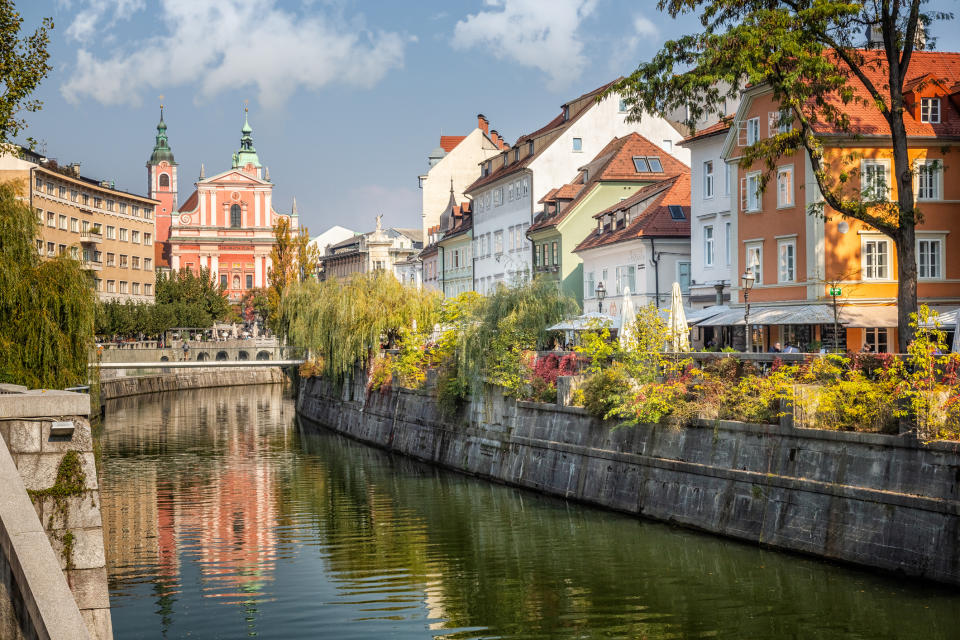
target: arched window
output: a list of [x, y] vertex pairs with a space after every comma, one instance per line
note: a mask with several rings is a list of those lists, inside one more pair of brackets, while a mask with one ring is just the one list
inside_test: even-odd
[[233, 289], [235, 290], [239, 290], [241, 281], [239, 275], [235, 275], [233, 278]]
[[164, 173], [160, 174], [159, 181], [159, 187], [170, 187], [170, 179], [168, 174]]
[[235, 228], [239, 228], [241, 225], [241, 208], [239, 204], [235, 204], [231, 206], [231, 227]]

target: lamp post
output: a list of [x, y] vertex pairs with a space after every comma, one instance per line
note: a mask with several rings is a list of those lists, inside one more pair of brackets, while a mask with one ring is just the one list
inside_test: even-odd
[[755, 282], [755, 276], [752, 269], [748, 269], [741, 275], [741, 283], [744, 294], [745, 310], [746, 346], [747, 353], [752, 352], [752, 334], [749, 321], [750, 306], [749, 303], [749, 294]]
[[604, 284], [602, 280], [597, 286], [595, 291], [598, 299], [598, 312], [602, 314], [602, 306], [606, 293], [606, 289]]

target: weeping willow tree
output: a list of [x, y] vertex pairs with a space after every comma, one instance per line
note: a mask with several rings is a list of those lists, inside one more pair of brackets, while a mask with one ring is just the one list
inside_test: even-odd
[[391, 346], [406, 328], [432, 326], [438, 319], [440, 299], [437, 293], [407, 288], [391, 274], [380, 271], [370, 274], [358, 274], [349, 279], [318, 282], [310, 280], [291, 284], [280, 301], [277, 326], [280, 334], [291, 344], [307, 348], [322, 361], [322, 374], [339, 386], [351, 374], [356, 363], [366, 365], [382, 344]]
[[543, 279], [537, 279], [523, 285], [512, 287], [501, 286], [491, 295], [483, 299], [469, 311], [473, 317], [462, 323], [455, 356], [456, 373], [462, 389], [478, 390], [484, 381], [504, 387], [509, 392], [519, 390], [525, 379], [524, 353], [545, 348], [548, 338], [548, 328], [579, 309], [575, 300], [561, 293], [554, 282]]
[[35, 245], [37, 219], [29, 207], [17, 198], [23, 185], [13, 182], [0, 184], [0, 382], [19, 384], [34, 388], [62, 388], [85, 382], [89, 350], [93, 336], [95, 300], [91, 278], [78, 262], [65, 256], [49, 261], [40, 261]]

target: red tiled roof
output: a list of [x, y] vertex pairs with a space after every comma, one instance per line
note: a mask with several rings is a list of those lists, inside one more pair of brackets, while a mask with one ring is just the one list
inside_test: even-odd
[[467, 137], [465, 136], [441, 136], [440, 141], [440, 145], [446, 152], [450, 152], [461, 142]]
[[582, 190], [584, 186], [583, 184], [566, 184], [555, 191], [554, 199], [559, 200], [573, 200]]
[[[690, 176], [689, 171], [645, 187], [629, 198], [593, 216], [597, 218], [620, 211], [627, 211], [636, 205], [646, 205], [624, 229], [608, 231], [598, 235], [594, 230], [575, 248], [576, 252], [644, 237], [690, 237]], [[669, 211], [669, 205], [680, 205], [684, 212], [684, 220], [674, 220]]]
[[[848, 132], [841, 131], [824, 122], [815, 123], [815, 129], [822, 134], [890, 135], [887, 122], [880, 111], [874, 104], [866, 89], [855, 76], [851, 75], [850, 85], [859, 97], [866, 100], [866, 105], [854, 100], [841, 107], [850, 120]], [[943, 87], [954, 86], [960, 79], [960, 53], [929, 51], [915, 51], [912, 56], [905, 85], [905, 93], [925, 80], [932, 81]], [[941, 105], [941, 123], [922, 123], [907, 110], [904, 111], [904, 123], [908, 136], [933, 137], [960, 136], [960, 114], [950, 100], [945, 100]], [[882, 50], [859, 51], [865, 62], [859, 67], [880, 92], [888, 82], [885, 55]], [[833, 96], [833, 101], [839, 104], [839, 97]]]
[[[559, 224], [575, 206], [581, 197], [585, 197], [596, 183], [603, 181], [649, 182], [661, 180], [666, 177], [674, 176], [689, 172], [688, 167], [661, 148], [634, 131], [633, 133], [611, 140], [590, 163], [582, 167], [576, 181], [550, 192], [540, 202], [545, 202], [563, 198], [559, 193], [566, 189], [568, 193], [575, 191], [572, 201], [561, 211], [548, 216], [543, 214], [538, 215], [530, 229], [532, 231]], [[659, 173], [647, 172], [637, 172], [633, 158], [638, 156], [647, 157], [659, 157], [664, 171]], [[588, 182], [584, 185], [584, 172], [586, 171]]]
[[538, 201], [540, 204], [554, 200], [554, 196], [558, 190], [557, 188], [553, 188], [546, 193], [543, 198]]
[[718, 122], [710, 126], [698, 131], [682, 140], [679, 144], [683, 144], [728, 131], [732, 125], [733, 117], [728, 115], [723, 118]]

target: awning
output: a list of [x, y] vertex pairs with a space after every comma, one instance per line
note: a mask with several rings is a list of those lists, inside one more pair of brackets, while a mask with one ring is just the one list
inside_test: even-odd
[[[832, 309], [826, 305], [811, 305], [757, 306], [751, 306], [750, 313], [750, 323], [756, 325], [794, 325], [831, 324], [834, 320]], [[741, 326], [745, 325], [744, 308], [740, 307], [721, 312], [692, 324], [700, 326]]]
[[897, 309], [895, 305], [856, 306], [848, 305], [841, 307], [839, 314], [841, 324], [851, 328], [894, 328], [898, 326]]
[[690, 310], [686, 312], [686, 320], [689, 325], [693, 325], [722, 313], [730, 311], [730, 308], [726, 305], [713, 305], [702, 309]]
[[[948, 330], [953, 330], [956, 325], [958, 317], [960, 314], [960, 308], [942, 307], [931, 307], [931, 311], [935, 311], [939, 313], [937, 320], [939, 323], [941, 329]], [[934, 322], [930, 322], [923, 326], [934, 327]]]
[[613, 318], [609, 316], [595, 312], [591, 312], [576, 317], [567, 319], [548, 328], [548, 331], [585, 331], [596, 327], [619, 328], [619, 318]]

